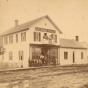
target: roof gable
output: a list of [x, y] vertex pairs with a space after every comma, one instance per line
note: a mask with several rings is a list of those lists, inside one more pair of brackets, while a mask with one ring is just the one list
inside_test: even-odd
[[24, 30], [28, 29], [29, 28], [37, 22], [45, 18], [47, 18], [54, 26], [59, 32], [59, 33], [63, 33], [62, 32], [52, 20], [48, 15], [41, 17], [30, 21], [22, 24], [15, 27], [11, 28], [0, 35], [1, 36], [3, 36], [14, 33]]

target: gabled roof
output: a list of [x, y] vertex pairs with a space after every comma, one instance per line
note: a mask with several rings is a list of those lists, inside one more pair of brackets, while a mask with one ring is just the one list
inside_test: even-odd
[[41, 17], [30, 21], [22, 24], [15, 27], [11, 28], [0, 35], [1, 36], [3, 36], [14, 33], [24, 30], [25, 30], [29, 28], [34, 24], [44, 18], [47, 18], [54, 26], [59, 32], [59, 33], [63, 33], [62, 32], [56, 25], [48, 15]]
[[61, 38], [60, 40], [61, 48], [69, 48], [82, 49], [87, 49], [88, 47], [88, 45], [84, 42], [79, 42], [75, 40], [67, 39], [63, 39]]

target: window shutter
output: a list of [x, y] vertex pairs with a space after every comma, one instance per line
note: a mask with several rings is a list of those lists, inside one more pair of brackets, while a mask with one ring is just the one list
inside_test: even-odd
[[9, 61], [10, 59], [10, 51], [9, 53]]
[[4, 45], [5, 43], [5, 36], [4, 38]]
[[21, 43], [22, 41], [22, 32], [21, 34]]
[[26, 32], [24, 32], [24, 41], [26, 41]]
[[19, 52], [19, 61], [20, 59], [20, 50]]
[[1, 38], [1, 43], [3, 46], [3, 38]]
[[13, 56], [11, 51], [11, 59], [12, 61], [12, 56]]
[[12, 44], [13, 42], [13, 35], [11, 36], [12, 38], [11, 37], [12, 40]]
[[41, 33], [39, 31], [39, 41], [41, 41]]
[[9, 45], [10, 43], [10, 35], [9, 37]]
[[81, 52], [81, 59], [83, 59], [83, 52]]
[[7, 45], [8, 43], [8, 36], [7, 38]]
[[18, 34], [16, 34], [16, 42], [18, 42]]
[[9, 60], [12, 60], [13, 54], [12, 52], [9, 52]]
[[1, 43], [1, 37], [0, 39], [0, 45]]
[[53, 39], [53, 34], [51, 34], [51, 38]]
[[22, 50], [22, 59], [23, 61], [24, 54]]
[[34, 32], [34, 41], [36, 41], [36, 32]]
[[55, 43], [57, 43], [57, 35], [55, 35]]

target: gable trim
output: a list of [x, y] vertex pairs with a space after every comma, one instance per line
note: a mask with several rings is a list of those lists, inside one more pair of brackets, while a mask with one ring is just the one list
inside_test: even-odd
[[54, 22], [48, 15], [46, 17], [53, 25], [59, 32], [61, 35], [63, 33]]

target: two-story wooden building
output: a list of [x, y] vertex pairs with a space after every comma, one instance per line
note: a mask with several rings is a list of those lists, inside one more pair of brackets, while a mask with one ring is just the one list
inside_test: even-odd
[[[88, 62], [87, 61], [87, 49], [83, 44], [78, 42], [79, 41], [72, 40], [60, 39], [60, 35], [62, 32], [56, 25], [48, 15], [45, 16], [41, 17], [20, 25], [18, 24], [18, 20], [15, 20], [15, 27], [12, 28], [8, 30], [2, 34], [0, 36], [0, 42], [3, 47], [2, 50], [4, 53], [0, 56], [3, 61], [4, 62], [15, 63], [19, 66], [27, 67], [31, 64], [34, 63], [34, 66], [36, 66], [35, 62], [39, 66], [46, 65], [59, 64], [63, 65], [68, 64], [72, 64], [76, 62], [76, 64], [80, 63], [80, 64]], [[80, 62], [81, 59], [81, 63]]]
[[48, 65], [53, 64], [53, 58], [55, 59], [57, 64], [59, 64], [59, 60], [57, 59], [61, 59], [59, 57], [60, 51], [59, 53], [60, 45], [60, 36], [59, 36], [62, 32], [51, 19], [48, 15], [41, 17], [28, 22], [20, 25], [18, 25], [18, 20], [15, 20], [15, 27], [12, 28], [8, 30], [2, 34], [0, 35], [1, 39], [0, 39], [4, 50], [5, 50], [4, 54], [2, 56], [3, 61], [6, 62], [13, 62], [18, 64], [21, 63], [24, 67], [28, 67], [29, 65], [29, 59], [34, 61], [35, 61], [41, 65], [41, 64], [45, 64]]

